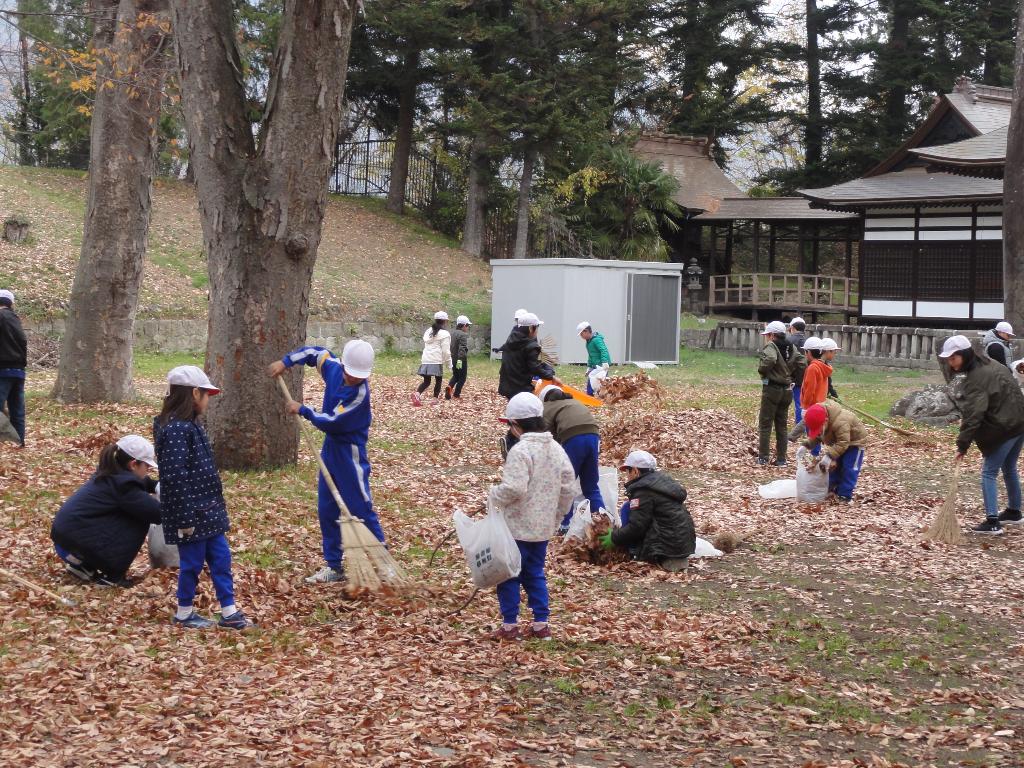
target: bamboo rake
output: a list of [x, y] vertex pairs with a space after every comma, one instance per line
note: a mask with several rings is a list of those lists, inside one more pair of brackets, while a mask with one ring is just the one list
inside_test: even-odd
[[[300, 432], [317, 461], [322, 476], [340, 510], [340, 521], [346, 578], [350, 587], [375, 592], [383, 586], [401, 587], [409, 585], [408, 578], [399, 564], [391, 555], [384, 544], [373, 535], [362, 521], [352, 515], [345, 504], [335, 483], [315, 444], [303, 424], [299, 416]], [[293, 400], [284, 379], [278, 377], [280, 388], [287, 400]]]
[[903, 436], [919, 440], [927, 440], [927, 437], [916, 432], [909, 430], [903, 428], [885, 421], [875, 416], [845, 402], [836, 398], [836, 400], [840, 405], [853, 411], [859, 415], [868, 419]]
[[961, 467], [961, 462], [957, 462], [952, 475], [946, 497], [940, 510], [932, 524], [923, 536], [927, 539], [948, 544], [958, 544], [963, 542], [964, 538], [956, 512], [957, 492]]
[[34, 583], [6, 569], [0, 567], [0, 575], [5, 577], [25, 587], [31, 591], [50, 597], [65, 606], [70, 607], [77, 606], [75, 601]]

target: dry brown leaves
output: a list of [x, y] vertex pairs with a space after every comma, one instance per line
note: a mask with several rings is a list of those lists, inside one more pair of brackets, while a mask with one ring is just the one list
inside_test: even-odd
[[560, 553], [574, 558], [579, 561], [593, 565], [604, 565], [628, 562], [630, 558], [627, 552], [621, 548], [605, 549], [600, 540], [611, 528], [611, 521], [609, 517], [599, 513], [590, 525], [586, 526], [584, 539], [575, 538], [564, 540], [559, 549]]
[[629, 376], [608, 377], [601, 382], [600, 395], [605, 404], [609, 405], [643, 396], [650, 396], [653, 400], [653, 405], [657, 407], [661, 406], [664, 399], [664, 388], [643, 371]]

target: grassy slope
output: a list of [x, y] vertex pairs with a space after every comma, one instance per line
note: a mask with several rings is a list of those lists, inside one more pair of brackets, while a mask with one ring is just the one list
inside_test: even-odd
[[[438, 308], [483, 319], [489, 315], [490, 274], [487, 265], [456, 250], [452, 242], [430, 231], [412, 217], [397, 217], [384, 211], [378, 201], [334, 196], [329, 201], [311, 297], [311, 314], [320, 319], [422, 320]], [[0, 213], [25, 212], [33, 222], [32, 239], [22, 247], [0, 242], [0, 284], [12, 287], [19, 295], [20, 308], [27, 316], [64, 315], [81, 244], [86, 185], [84, 173], [0, 166]], [[161, 180], [155, 183], [147, 265], [139, 308], [140, 317], [205, 317], [208, 284], [197, 206], [192, 188], [178, 182]]]

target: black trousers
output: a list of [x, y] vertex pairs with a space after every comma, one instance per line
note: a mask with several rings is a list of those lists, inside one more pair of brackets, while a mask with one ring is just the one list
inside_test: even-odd
[[416, 390], [421, 394], [429, 387], [431, 379], [434, 379], [433, 397], [439, 397], [442, 385], [443, 376], [436, 376], [422, 375], [423, 381]]
[[457, 398], [461, 396], [462, 390], [466, 382], [468, 374], [468, 360], [463, 359], [455, 361], [455, 367], [451, 378], [447, 386], [453, 387], [453, 396]]

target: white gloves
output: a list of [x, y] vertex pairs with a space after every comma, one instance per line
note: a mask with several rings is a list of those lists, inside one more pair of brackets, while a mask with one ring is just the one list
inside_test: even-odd
[[828, 472], [834, 463], [832, 459], [828, 454], [823, 452], [819, 458], [818, 467], [821, 472]]
[[602, 369], [607, 370], [609, 369], [609, 363], [603, 363], [601, 366]]

